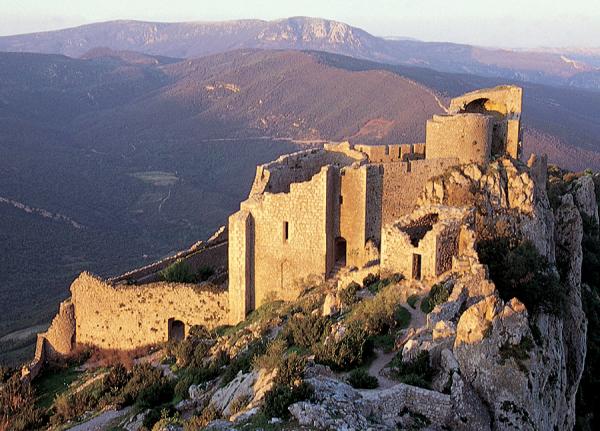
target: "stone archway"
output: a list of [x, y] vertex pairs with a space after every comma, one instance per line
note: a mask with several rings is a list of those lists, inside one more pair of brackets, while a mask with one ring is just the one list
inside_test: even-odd
[[168, 341], [182, 341], [185, 337], [185, 325], [182, 321], [171, 318], [168, 322]]

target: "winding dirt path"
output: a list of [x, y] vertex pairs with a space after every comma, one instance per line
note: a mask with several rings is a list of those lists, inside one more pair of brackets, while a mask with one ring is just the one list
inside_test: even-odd
[[380, 373], [383, 368], [394, 358], [397, 352], [391, 351], [393, 352], [386, 353], [379, 349], [375, 350], [376, 357], [370, 365], [368, 369], [368, 374], [372, 376], [377, 378], [379, 385], [378, 389], [387, 389], [399, 383], [385, 377]]

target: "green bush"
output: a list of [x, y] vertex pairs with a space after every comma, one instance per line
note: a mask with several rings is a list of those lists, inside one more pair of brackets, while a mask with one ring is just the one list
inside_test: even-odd
[[187, 262], [182, 260], [178, 260], [170, 265], [160, 272], [160, 274], [163, 280], [168, 282], [185, 283], [195, 283], [197, 280], [197, 275], [193, 273]]
[[376, 283], [380, 280], [380, 276], [375, 274], [370, 273], [365, 277], [363, 279], [363, 287], [368, 288]]
[[288, 346], [286, 342], [283, 339], [279, 338], [270, 342], [264, 354], [257, 356], [255, 356], [252, 362], [253, 369], [264, 369], [268, 371], [271, 371], [278, 367], [283, 356]]
[[205, 281], [209, 279], [215, 273], [214, 269], [208, 266], [202, 266], [198, 271], [198, 280], [201, 281]]
[[358, 299], [356, 295], [360, 289], [360, 285], [353, 281], [345, 288], [341, 290], [339, 294], [341, 302], [343, 306], [350, 306], [356, 303]]
[[306, 360], [295, 352], [293, 352], [281, 357], [277, 366], [278, 370], [275, 380], [275, 384], [288, 384], [300, 381], [303, 377], [304, 371], [306, 364]]
[[362, 364], [367, 356], [372, 352], [372, 345], [370, 341], [368, 332], [362, 328], [360, 322], [353, 322], [348, 325], [344, 334], [340, 340], [336, 341], [329, 339], [315, 348], [315, 361], [328, 365], [337, 370], [346, 370], [354, 368]]
[[490, 276], [497, 288], [502, 299], [507, 301], [515, 297], [521, 301], [531, 313], [544, 312], [558, 316], [563, 316], [567, 302], [566, 293], [559, 280], [552, 270], [547, 260], [541, 256], [533, 244], [527, 241], [522, 242], [513, 248], [509, 239], [501, 238], [495, 240], [485, 241], [477, 245], [481, 262], [488, 265]]
[[416, 309], [416, 304], [420, 297], [418, 294], [411, 294], [407, 299], [407, 303], [411, 308]]
[[22, 384], [20, 377], [20, 373], [16, 372], [9, 377], [10, 371], [5, 371], [2, 384], [0, 384], [0, 429], [4, 429], [14, 431], [22, 431], [36, 429], [43, 424], [44, 418], [42, 411], [35, 406], [35, 394], [31, 386]]
[[447, 288], [442, 284], [435, 284], [431, 289], [428, 295], [422, 301], [420, 307], [421, 311], [426, 314], [430, 313], [435, 307], [435, 306], [443, 303], [447, 301], [449, 296], [449, 292]]
[[133, 368], [130, 374], [130, 378], [126, 385], [123, 388], [119, 396], [121, 401], [124, 405], [128, 405], [134, 403], [145, 389], [153, 385], [161, 382], [163, 378], [161, 370], [147, 363], [136, 364]]
[[394, 320], [397, 328], [405, 329], [409, 326], [411, 319], [411, 315], [409, 311], [404, 307], [399, 304], [394, 312]]
[[365, 370], [361, 368], [355, 370], [351, 372], [348, 378], [348, 383], [353, 387], [359, 389], [373, 389], [379, 386], [377, 378], [368, 374], [369, 373]]
[[179, 398], [184, 399], [189, 397], [189, 387], [192, 385], [197, 385], [212, 380], [218, 376], [218, 370], [214, 367], [203, 367], [199, 368], [189, 367], [182, 371], [174, 388], [174, 395]]
[[146, 409], [163, 404], [169, 401], [173, 398], [174, 390], [174, 386], [170, 381], [165, 378], [161, 378], [160, 380], [140, 390], [134, 405], [140, 409]]
[[403, 362], [402, 359], [402, 353], [400, 352], [392, 362], [391, 367], [393, 373], [396, 378], [403, 383], [430, 389], [434, 371], [430, 365], [429, 355], [429, 351], [421, 351], [414, 360]]
[[310, 348], [321, 340], [326, 329], [328, 321], [327, 318], [317, 315], [303, 315], [297, 314], [289, 320], [284, 329], [284, 335], [290, 344], [306, 348]]
[[211, 403], [208, 406], [204, 408], [199, 416], [194, 416], [184, 423], [184, 431], [197, 431], [202, 429], [207, 426], [211, 422], [220, 418], [220, 413]]
[[268, 417], [288, 418], [290, 414], [288, 408], [291, 404], [312, 398], [314, 392], [311, 386], [304, 382], [303, 382], [296, 386], [292, 385], [277, 385], [266, 394], [264, 404], [262, 408], [263, 413]]

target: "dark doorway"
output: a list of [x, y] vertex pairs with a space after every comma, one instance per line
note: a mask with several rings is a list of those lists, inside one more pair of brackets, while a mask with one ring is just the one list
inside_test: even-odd
[[335, 241], [335, 262], [336, 266], [345, 266], [346, 264], [347, 243], [345, 239], [341, 237], [337, 237]]
[[185, 338], [185, 326], [182, 321], [173, 319], [169, 319], [168, 326], [168, 340], [180, 341]]
[[413, 254], [412, 269], [412, 278], [416, 280], [420, 280], [421, 278], [421, 255], [419, 254]]

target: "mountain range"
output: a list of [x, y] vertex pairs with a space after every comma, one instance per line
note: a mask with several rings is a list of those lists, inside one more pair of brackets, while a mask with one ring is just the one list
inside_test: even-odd
[[56, 31], [0, 37], [0, 51], [52, 53], [78, 57], [97, 47], [184, 58], [192, 58], [244, 48], [274, 49], [318, 50], [384, 63], [421, 66], [447, 72], [465, 73], [521, 80], [545, 84], [571, 86], [600, 90], [600, 53], [598, 49], [552, 49], [528, 51], [480, 47], [462, 44], [439, 42], [424, 42], [410, 39], [376, 37], [363, 30], [340, 22], [318, 18], [293, 17], [274, 21], [248, 20], [209, 22], [164, 23], [121, 20], [90, 24]]

